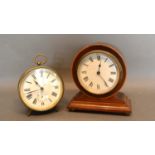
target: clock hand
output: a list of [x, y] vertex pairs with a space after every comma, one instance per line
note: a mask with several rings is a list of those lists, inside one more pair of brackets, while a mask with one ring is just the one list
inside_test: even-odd
[[101, 59], [100, 61], [99, 68], [101, 68]]
[[41, 90], [43, 90], [43, 87], [40, 86], [38, 82], [34, 80], [35, 84], [40, 87]]
[[100, 65], [99, 63], [98, 68], [97, 75], [100, 75], [101, 63], [101, 59], [100, 61]]
[[39, 83], [38, 82], [34, 80], [35, 84], [39, 86], [40, 87]]
[[98, 70], [97, 74], [102, 80], [107, 87], [108, 87], [108, 86], [105, 80], [101, 75], [100, 73], [100, 69], [101, 65], [99, 65], [99, 72]]
[[103, 80], [104, 84], [108, 87], [108, 86], [104, 78], [100, 75], [98, 76]]
[[35, 84], [40, 87], [41, 95], [43, 96], [44, 87], [41, 87], [38, 82], [34, 80]]
[[97, 74], [102, 80], [107, 87], [108, 87], [108, 85], [104, 78], [101, 76], [101, 74], [100, 70], [102, 66], [101, 65], [101, 59], [100, 61], [100, 65], [99, 63]]
[[33, 90], [35, 91], [31, 91], [26, 94], [29, 94], [40, 90]]

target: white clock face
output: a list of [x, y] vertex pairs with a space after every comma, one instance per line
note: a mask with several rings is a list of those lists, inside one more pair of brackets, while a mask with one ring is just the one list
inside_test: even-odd
[[61, 98], [63, 94], [63, 84], [61, 79], [55, 72], [50, 69], [46, 68], [42, 67], [44, 68], [38, 68], [31, 71], [27, 73], [24, 77], [20, 82], [19, 87], [20, 95], [23, 101], [26, 105], [28, 107], [33, 110], [38, 111], [46, 111], [55, 107]]
[[83, 56], [78, 66], [77, 73], [78, 79], [82, 87], [87, 91], [93, 94], [100, 95], [106, 94], [115, 88], [119, 81], [120, 74], [119, 67], [119, 63], [116, 58], [107, 52], [99, 50], [95, 50]]

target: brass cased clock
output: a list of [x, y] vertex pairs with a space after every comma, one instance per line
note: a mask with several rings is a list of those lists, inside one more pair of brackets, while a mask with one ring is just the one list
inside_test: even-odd
[[43, 65], [47, 62], [47, 58], [46, 57], [42, 55], [38, 55], [35, 59], [35, 62], [37, 66], [32, 67], [26, 70], [22, 75], [19, 81], [18, 88], [19, 95], [21, 100], [27, 108], [28, 108], [33, 111], [42, 112], [50, 110], [54, 108], [58, 104], [62, 97], [63, 96], [64, 88], [63, 82], [61, 78], [57, 72], [53, 69], [47, 66], [45, 66]]

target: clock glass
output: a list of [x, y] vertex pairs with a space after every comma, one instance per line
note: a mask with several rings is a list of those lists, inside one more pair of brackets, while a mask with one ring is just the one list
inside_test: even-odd
[[115, 56], [110, 53], [106, 51], [100, 50], [94, 50], [90, 52], [89, 52], [81, 57], [77, 69], [77, 76], [81, 86], [87, 91], [90, 93], [98, 95], [105, 94], [113, 90], [117, 85], [119, 81], [121, 69], [121, 66], [119, 62]]
[[27, 107], [33, 110], [38, 111], [46, 111], [51, 109], [54, 107], [55, 107], [62, 97], [63, 93], [63, 83], [61, 79], [57, 73], [53, 70], [47, 67], [39, 67], [41, 66], [31, 69], [25, 73], [24, 74], [21, 79], [19, 83], [19, 90], [20, 96], [23, 101]]

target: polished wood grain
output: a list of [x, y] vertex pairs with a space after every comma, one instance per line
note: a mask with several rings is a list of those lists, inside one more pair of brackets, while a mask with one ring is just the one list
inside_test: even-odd
[[79, 92], [71, 101], [69, 105], [68, 104], [68, 109], [71, 111], [84, 111], [97, 112], [110, 113], [117, 114], [130, 115], [132, 110], [131, 105], [130, 99], [123, 93], [117, 93], [114, 95], [108, 98], [98, 98], [90, 96], [88, 96], [81, 92]]
[[[119, 50], [108, 44], [102, 43], [95, 43], [97, 44], [90, 45], [83, 48], [78, 52], [73, 61], [72, 68], [72, 75], [75, 83], [80, 90], [80, 92], [74, 97], [73, 98], [67, 108], [71, 111], [81, 111], [100, 112], [117, 114], [130, 115], [132, 110], [131, 106], [131, 102], [128, 98], [124, 93], [120, 93], [119, 91], [124, 84], [126, 77], [127, 72], [126, 70], [126, 66], [123, 58], [120, 54]], [[105, 94], [97, 95], [89, 92], [82, 87], [79, 81], [77, 76], [77, 72], [78, 66], [82, 57], [93, 50], [101, 50], [109, 52], [117, 58], [122, 68], [120, 78], [118, 83], [116, 87], [111, 91]]]
[[[73, 61], [72, 68], [72, 76], [75, 83], [80, 90], [86, 94], [90, 96], [96, 97], [100, 98], [98, 97], [104, 98], [102, 97], [107, 97], [111, 96], [120, 90], [124, 84], [124, 83], [126, 79], [126, 73], [127, 75], [126, 66], [123, 57], [121, 55], [119, 50], [115, 48], [111, 45], [104, 43], [97, 43], [95, 44], [94, 44], [86, 46], [77, 52], [77, 54], [74, 59]], [[111, 91], [105, 94], [94, 94], [89, 92], [81, 86], [81, 85], [78, 78], [77, 73], [78, 66], [82, 57], [86, 54], [94, 50], [101, 50], [106, 51], [110, 53], [115, 56], [118, 60], [122, 68], [120, 75], [119, 81], [116, 87]]]

